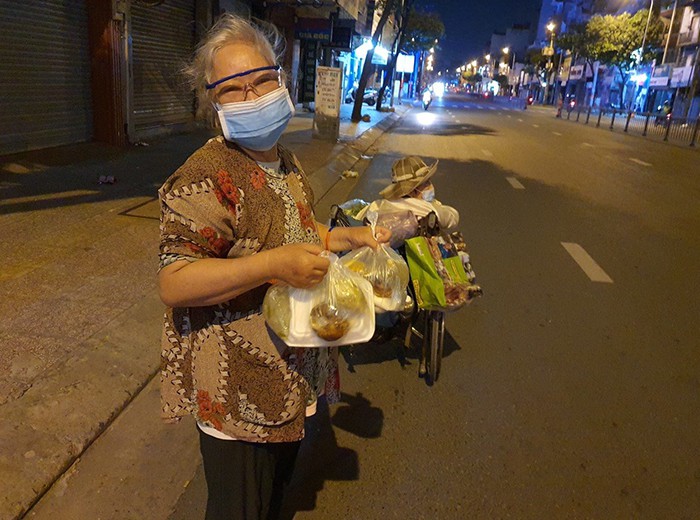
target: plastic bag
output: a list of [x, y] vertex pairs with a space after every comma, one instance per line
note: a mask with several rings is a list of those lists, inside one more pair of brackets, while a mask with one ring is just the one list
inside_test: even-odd
[[347, 201], [338, 206], [344, 211], [345, 215], [357, 221], [361, 221], [361, 218], [358, 218], [358, 214], [365, 208], [370, 204], [364, 200], [359, 198], [355, 198]]
[[360, 275], [371, 284], [374, 296], [375, 311], [379, 312], [400, 310], [404, 307], [409, 276], [408, 266], [401, 256], [385, 244], [381, 244], [376, 251], [370, 247], [363, 247], [349, 253], [342, 258], [341, 262], [350, 270]]
[[262, 308], [264, 318], [268, 325], [280, 338], [284, 340], [288, 337], [291, 313], [289, 290], [289, 286], [280, 284], [273, 284], [267, 291], [264, 298]]
[[[323, 252], [331, 260], [328, 271], [320, 283], [309, 289], [298, 289], [285, 286], [275, 285], [268, 289], [263, 304], [264, 316], [271, 329], [290, 346], [305, 347], [335, 346], [368, 341], [374, 333], [375, 323], [374, 319], [372, 287], [366, 280], [345, 268], [334, 253]], [[289, 306], [288, 315], [283, 302], [285, 296]]]
[[421, 309], [432, 310], [456, 310], [465, 304], [470, 296], [470, 283], [459, 255], [453, 243], [447, 235], [440, 235], [431, 237], [416, 237], [406, 241], [406, 254], [418, 305]]
[[377, 219], [377, 225], [389, 229], [392, 233], [390, 241], [391, 248], [397, 248], [403, 245], [406, 239], [414, 237], [418, 234], [418, 229], [419, 225], [415, 214], [409, 210], [395, 210], [384, 212], [379, 209]]

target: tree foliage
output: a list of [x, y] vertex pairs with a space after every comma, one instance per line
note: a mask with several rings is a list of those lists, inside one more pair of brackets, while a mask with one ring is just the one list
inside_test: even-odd
[[409, 16], [409, 20], [406, 29], [405, 42], [401, 50], [408, 52], [421, 51], [428, 50], [435, 45], [435, 40], [443, 37], [445, 33], [445, 26], [438, 13], [412, 8]]

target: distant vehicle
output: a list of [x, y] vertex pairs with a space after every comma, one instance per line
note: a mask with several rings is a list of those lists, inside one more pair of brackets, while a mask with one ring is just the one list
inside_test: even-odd
[[422, 103], [424, 110], [427, 110], [430, 105], [432, 101], [432, 95], [431, 90], [427, 89], [423, 92], [422, 97]]
[[[370, 106], [374, 106], [376, 104], [378, 96], [378, 90], [370, 88], [366, 88], [364, 93], [363, 102], [364, 103]], [[356, 89], [357, 88], [353, 88], [346, 94], [345, 103], [352, 103], [355, 101]]]

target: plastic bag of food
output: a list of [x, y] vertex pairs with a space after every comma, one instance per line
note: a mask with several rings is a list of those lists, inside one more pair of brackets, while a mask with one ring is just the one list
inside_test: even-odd
[[359, 198], [355, 198], [347, 201], [339, 205], [345, 214], [347, 216], [358, 221], [362, 220], [357, 216], [365, 207], [370, 206], [368, 202], [364, 200]]
[[[274, 284], [267, 292], [263, 304], [263, 312], [266, 320], [271, 329], [290, 346], [305, 347], [335, 346], [368, 341], [374, 333], [375, 324], [372, 287], [366, 280], [344, 267], [335, 253], [323, 252], [331, 260], [328, 271], [320, 283], [310, 289], [298, 289]], [[289, 307], [285, 307], [285, 299]]]
[[416, 237], [406, 241], [406, 254], [418, 305], [421, 309], [432, 310], [444, 310], [448, 311], [457, 310], [471, 299], [482, 294], [481, 288], [473, 283], [474, 279], [470, 277], [465, 270], [462, 259], [450, 235], [441, 234], [436, 236], [426, 237]]
[[370, 247], [363, 247], [347, 254], [340, 260], [348, 269], [360, 275], [371, 284], [374, 296], [375, 312], [396, 311], [403, 309], [409, 277], [408, 266], [401, 256], [385, 244], [381, 244], [376, 251]]
[[280, 338], [284, 340], [288, 337], [291, 314], [289, 286], [280, 284], [273, 284], [266, 292], [263, 302], [263, 315], [268, 325]]

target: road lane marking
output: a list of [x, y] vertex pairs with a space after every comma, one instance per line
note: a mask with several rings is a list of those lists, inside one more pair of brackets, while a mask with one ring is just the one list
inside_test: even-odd
[[578, 244], [575, 243], [561, 242], [562, 245], [574, 260], [589, 278], [592, 282], [609, 283], [613, 283], [613, 281], [605, 272], [585, 250], [585, 249]]
[[506, 116], [509, 118], [513, 118], [512, 117], [510, 114]]
[[635, 163], [646, 167], [650, 167], [653, 166], [652, 164], [635, 158], [630, 157], [629, 160]]
[[524, 185], [518, 181], [518, 179], [514, 177], [506, 177], [507, 180], [514, 189], [518, 189], [523, 190], [525, 189]]
[[461, 124], [461, 122], [458, 118], [455, 122], [458, 124]]
[[517, 121], [520, 122], [524, 122], [524, 120], [520, 118], [518, 118]]
[[486, 156], [489, 157], [493, 157], [493, 153], [491, 151], [484, 149], [482, 149], [482, 153]]
[[531, 125], [535, 128], [539, 128], [541, 126], [537, 124], [535, 124]]
[[557, 136], [561, 136], [564, 134], [557, 132], [553, 131], [555, 132], [551, 132], [555, 135]]
[[581, 143], [582, 146], [589, 147], [593, 147], [595, 146], [591, 144], [586, 142]]

